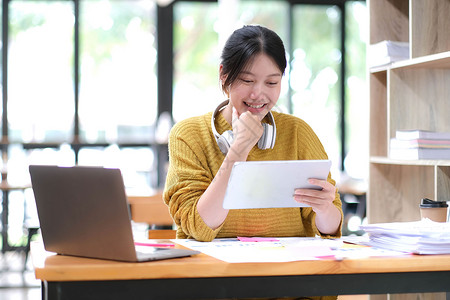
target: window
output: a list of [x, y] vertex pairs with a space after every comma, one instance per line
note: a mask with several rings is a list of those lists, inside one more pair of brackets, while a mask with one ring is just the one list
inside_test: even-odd
[[79, 114], [80, 122], [80, 139], [91, 143], [100, 142], [141, 142], [149, 140], [152, 134], [152, 127], [155, 123], [157, 107], [156, 70], [156, 50], [155, 5], [154, 1], [140, 1], [129, 0], [125, 1], [80, 1], [80, 86]]
[[292, 51], [290, 87], [292, 91], [292, 100], [293, 114], [305, 120], [313, 129], [319, 137], [333, 163], [335, 171], [340, 166], [336, 165], [340, 160], [340, 136], [339, 132], [340, 98], [338, 82], [341, 62], [340, 35], [339, 24], [341, 20], [340, 10], [336, 6], [318, 5], [294, 5], [293, 10], [293, 25], [292, 38], [293, 44]]
[[72, 4], [66, 1], [39, 2], [35, 1], [18, 1], [10, 1], [10, 19], [8, 54], [8, 106], [9, 138], [10, 142], [27, 142], [66, 141], [70, 139], [72, 132], [74, 115], [73, 74], [73, 45], [74, 18]]
[[223, 97], [219, 89], [218, 66], [219, 59], [217, 26], [218, 10], [217, 3], [210, 3], [192, 2], [179, 2], [174, 4], [174, 51], [173, 55], [174, 63], [173, 110], [172, 114], [175, 121], [179, 121], [188, 117], [198, 115], [213, 110]]
[[366, 45], [369, 34], [368, 14], [368, 10], [364, 2], [358, 1], [350, 1], [346, 3], [347, 11], [347, 32], [346, 36], [347, 70], [347, 75], [345, 84], [346, 90], [346, 97], [345, 101], [346, 107], [346, 143], [347, 155], [344, 162], [344, 168], [350, 177], [362, 179], [368, 178], [369, 144], [369, 128], [368, 115], [369, 109], [368, 92], [368, 84], [366, 80]]
[[[7, 57], [7, 65], [2, 65], [3, 91], [3, 103], [7, 105], [7, 111], [2, 111], [2, 145], [3, 169], [7, 168], [10, 183], [23, 183], [28, 181], [28, 165], [32, 163], [66, 165], [101, 165], [109, 167], [119, 167], [122, 171], [127, 188], [140, 192], [163, 187], [167, 162], [167, 149], [164, 142], [160, 143], [156, 122], [159, 113], [167, 108], [175, 121], [212, 111], [225, 98], [220, 89], [218, 74], [222, 45], [234, 29], [246, 24], [260, 24], [276, 31], [284, 41], [289, 62], [283, 81], [283, 87], [277, 109], [305, 119], [320, 137], [333, 163], [333, 177], [339, 180], [340, 171], [344, 170], [352, 177], [367, 178], [368, 135], [365, 54], [365, 40], [368, 35], [368, 16], [365, 1], [351, 0], [308, 1], [286, 0], [250, 0], [202, 1], [178, 0], [166, 7], [155, 5], [160, 1], [148, 0], [7, 0], [8, 13], [2, 12], [3, 24], [8, 24], [8, 40], [3, 40], [2, 50]], [[163, 61], [157, 52], [158, 39], [172, 39], [162, 34], [172, 34], [157, 27], [157, 13], [166, 9], [170, 10], [169, 19], [173, 23], [173, 61], [165, 63], [174, 66], [173, 79], [159, 95], [173, 95], [173, 103], [162, 105], [158, 101], [157, 59]], [[16, 230], [21, 235], [21, 223]], [[341, 23], [346, 25], [344, 32]]]
[[[160, 155], [154, 141], [155, 125], [159, 108], [157, 100], [157, 46], [158, 32], [156, 16], [159, 8], [154, 0], [74, 0], [34, 1], [17, 0], [9, 2], [9, 16], [8, 65], [3, 67], [3, 75], [8, 79], [7, 104], [7, 136], [9, 143], [17, 144], [16, 150], [9, 152], [9, 159], [13, 161], [18, 149], [27, 154], [28, 163], [85, 164], [110, 164], [115, 161], [122, 168], [134, 169], [151, 185], [164, 183], [163, 173], [154, 171], [156, 167], [164, 170], [164, 163], [158, 163]], [[232, 30], [246, 24], [260, 24], [273, 29], [281, 36], [285, 44], [289, 61], [278, 106], [279, 110], [293, 114], [306, 120], [320, 137], [336, 169], [346, 168], [352, 171], [352, 176], [367, 176], [361, 163], [366, 160], [362, 140], [367, 141], [365, 127], [367, 123], [361, 111], [368, 111], [365, 91], [365, 40], [367, 24], [365, 1], [321, 1], [319, 5], [313, 1], [260, 1], [256, 0], [212, 1], [193, 1], [183, 0], [169, 5], [173, 11], [173, 55], [174, 75], [171, 94], [173, 95], [172, 116], [175, 121], [210, 111], [225, 97], [220, 90], [218, 72], [222, 45]], [[341, 24], [345, 21], [346, 29], [343, 36]], [[341, 43], [345, 36], [345, 54]], [[346, 62], [344, 74], [342, 69], [344, 58]]]
[[9, 21], [8, 66], [6, 75], [8, 79], [8, 142], [17, 146], [9, 147], [7, 164], [11, 181], [17, 178], [28, 179], [27, 164], [38, 163], [65, 165], [82, 164], [122, 167], [126, 183], [132, 184], [128, 178], [134, 178], [145, 187], [152, 187], [158, 184], [154, 149], [151, 147], [157, 111], [156, 64], [156, 3], [151, 0], [115, 0], [29, 1], [16, 0], [9, 2]]

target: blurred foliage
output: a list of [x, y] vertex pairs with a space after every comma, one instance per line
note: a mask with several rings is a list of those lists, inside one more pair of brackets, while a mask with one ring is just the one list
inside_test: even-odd
[[209, 86], [218, 86], [218, 68], [217, 53], [218, 35], [214, 28], [218, 15], [217, 3], [179, 2], [174, 6], [174, 57], [175, 75], [174, 82], [183, 81], [187, 81], [201, 88]]
[[[131, 26], [139, 26], [142, 31], [149, 32], [156, 38], [156, 29], [154, 24], [156, 24], [156, 14], [148, 12], [156, 9], [156, 4], [145, 1], [122, 0], [120, 1], [80, 1], [80, 46], [84, 55], [88, 55], [93, 58], [97, 65], [101, 65], [102, 61], [111, 59], [111, 53], [114, 48], [124, 46], [130, 42], [126, 35], [128, 32], [127, 28]], [[149, 3], [153, 6], [149, 9]]]
[[[15, 36], [19, 32], [25, 29], [44, 25], [47, 19], [45, 13], [49, 8], [48, 3], [38, 2], [27, 3], [27, 5], [23, 5], [25, 1], [16, 0], [11, 3], [10, 15], [9, 16], [9, 35]], [[63, 3], [65, 4], [59, 3], [56, 5], [70, 5], [70, 3]], [[17, 7], [18, 9], [14, 9]]]

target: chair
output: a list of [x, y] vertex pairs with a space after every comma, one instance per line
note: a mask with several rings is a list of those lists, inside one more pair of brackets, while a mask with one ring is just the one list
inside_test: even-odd
[[353, 234], [362, 235], [364, 232], [361, 230], [357, 230], [350, 228], [355, 226], [349, 226], [350, 220], [354, 217], [358, 217], [355, 219], [359, 221], [361, 225], [366, 217], [366, 193], [367, 187], [364, 181], [351, 178], [347, 178], [347, 179], [340, 183], [338, 187], [339, 192], [341, 196], [342, 206], [343, 211], [344, 215], [343, 226], [342, 231], [343, 235], [348, 235]]
[[148, 238], [151, 239], [175, 239], [176, 237], [176, 230], [170, 229], [152, 229], [148, 230]]
[[27, 267], [27, 265], [30, 249], [30, 244], [33, 237], [39, 233], [39, 231], [40, 227], [37, 225], [26, 225], [25, 228], [27, 232], [27, 241], [24, 247], [24, 260], [23, 271], [26, 271]]
[[175, 230], [173, 230], [174, 222], [170, 214], [167, 206], [164, 202], [162, 196], [162, 192], [159, 192], [151, 196], [128, 196], [128, 200], [131, 210], [131, 218], [134, 222], [141, 223], [145, 223], [149, 225], [149, 238], [154, 239], [158, 239], [175, 238]]

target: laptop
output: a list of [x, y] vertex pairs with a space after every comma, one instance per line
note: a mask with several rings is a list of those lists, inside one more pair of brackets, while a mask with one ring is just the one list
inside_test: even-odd
[[[189, 256], [200, 253], [194, 250], [143, 246], [143, 247], [135, 246], [132, 229], [129, 209], [123, 179], [119, 169], [87, 166], [64, 167], [43, 165], [30, 165], [29, 169], [40, 225], [43, 242], [46, 250], [60, 254], [102, 259], [132, 262], [150, 261]], [[146, 249], [144, 251], [137, 251], [137, 247]]]

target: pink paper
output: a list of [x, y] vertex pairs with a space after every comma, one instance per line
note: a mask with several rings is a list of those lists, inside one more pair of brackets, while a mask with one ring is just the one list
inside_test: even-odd
[[236, 237], [242, 242], [278, 242], [279, 240], [275, 238], [271, 238], [257, 237]]

